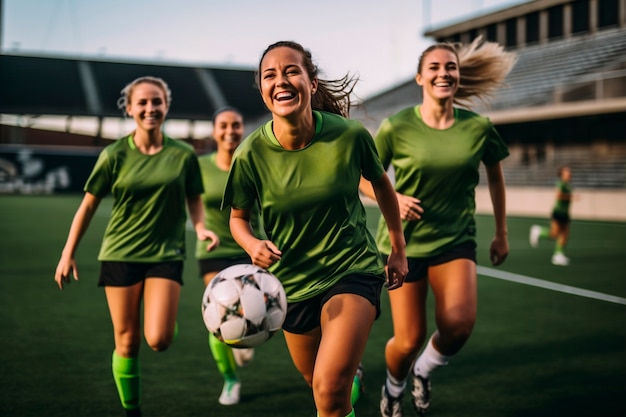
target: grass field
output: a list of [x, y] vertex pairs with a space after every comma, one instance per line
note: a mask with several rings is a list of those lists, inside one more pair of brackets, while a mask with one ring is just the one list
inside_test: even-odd
[[[569, 268], [550, 265], [552, 243], [543, 241], [538, 249], [531, 249], [527, 239], [529, 226], [538, 220], [514, 217], [509, 220], [511, 254], [498, 270], [559, 285], [552, 289], [494, 278], [486, 257], [493, 228], [490, 216], [478, 216], [479, 264], [484, 268], [479, 279], [479, 315], [473, 336], [457, 357], [434, 375], [431, 417], [472, 416], [483, 417], [626, 416], [626, 228], [626, 224], [574, 221], [567, 253], [573, 261]], [[114, 339], [102, 288], [95, 287], [99, 266], [96, 258], [109, 207], [103, 203], [77, 253], [81, 280], [60, 292], [53, 280], [54, 271], [80, 196], [0, 196], [0, 326], [1, 332], [0, 417], [123, 416], [109, 369]], [[187, 260], [179, 314], [180, 336], [167, 352], [153, 353], [144, 343], [141, 353], [145, 417], [206, 416], [316, 416], [311, 395], [290, 361], [281, 333], [259, 348], [254, 363], [240, 371], [243, 380], [242, 403], [227, 408], [217, 403], [222, 382], [208, 351], [207, 336], [200, 314], [200, 300], [203, 290], [193, 255]], [[374, 326], [364, 359], [366, 392], [356, 406], [358, 417], [378, 416], [379, 391], [384, 378], [383, 347], [391, 332], [386, 293], [383, 297], [383, 314]], [[375, 209], [368, 208], [372, 225], [378, 215]], [[592, 291], [577, 296], [570, 287]], [[414, 415], [406, 397], [405, 416]], [[194, 237], [188, 234], [190, 248]]]

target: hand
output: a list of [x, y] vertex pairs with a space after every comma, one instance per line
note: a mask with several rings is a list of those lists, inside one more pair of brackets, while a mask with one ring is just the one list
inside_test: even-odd
[[387, 280], [388, 290], [393, 290], [401, 287], [408, 273], [408, 264], [406, 256], [404, 254], [400, 254], [392, 250], [392, 252], [389, 256], [387, 262]]
[[408, 196], [398, 193], [396, 193], [400, 214], [402, 220], [411, 221], [415, 221], [421, 219], [421, 215], [423, 212], [423, 208], [418, 204], [422, 201], [414, 197]]
[[502, 237], [496, 236], [493, 240], [490, 247], [490, 258], [492, 265], [497, 266], [503, 263], [507, 257], [509, 252], [508, 240], [506, 237]]
[[205, 241], [207, 240], [210, 241], [206, 248], [206, 251], [209, 252], [216, 248], [219, 244], [219, 239], [217, 235], [212, 230], [201, 228], [196, 231], [198, 240]]
[[74, 258], [67, 258], [61, 257], [58, 265], [56, 269], [55, 276], [54, 278], [58, 285], [61, 290], [65, 289], [64, 288], [64, 284], [70, 284], [71, 280], [69, 275], [73, 275], [75, 281], [79, 279], [77, 267]]
[[271, 241], [267, 240], [258, 240], [255, 246], [252, 247], [250, 252], [248, 252], [254, 265], [258, 266], [265, 269], [269, 267], [280, 260], [282, 253]]

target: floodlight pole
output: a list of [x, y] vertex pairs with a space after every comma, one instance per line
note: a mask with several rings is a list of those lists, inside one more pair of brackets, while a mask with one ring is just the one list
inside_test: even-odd
[[4, 1], [0, 0], [0, 55], [2, 55], [3, 47], [2, 49], [3, 28], [4, 30], [3, 19], [3, 2]]
[[424, 32], [428, 30], [429, 30], [430, 23], [431, 9], [431, 5], [430, 0], [423, 0], [423, 13], [422, 20], [423, 26], [422, 31]]

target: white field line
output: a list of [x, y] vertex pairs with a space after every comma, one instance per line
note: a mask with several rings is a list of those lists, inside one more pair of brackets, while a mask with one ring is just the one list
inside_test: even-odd
[[486, 267], [477, 266], [477, 270], [478, 274], [490, 277], [547, 289], [563, 293], [619, 304], [626, 305], [626, 298], [619, 297], [611, 295], [579, 288], [521, 275]]

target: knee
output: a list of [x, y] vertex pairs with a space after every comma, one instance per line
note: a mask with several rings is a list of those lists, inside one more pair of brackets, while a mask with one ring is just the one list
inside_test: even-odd
[[153, 351], [158, 352], [164, 351], [168, 349], [172, 342], [173, 338], [171, 335], [163, 334], [159, 334], [155, 335], [146, 335], [146, 341], [149, 346]]
[[472, 333], [475, 322], [475, 318], [470, 317], [459, 320], [456, 324], [453, 334], [454, 334], [456, 338], [463, 340], [467, 340]]
[[443, 338], [454, 344], [459, 344], [461, 345], [467, 341], [472, 333], [475, 322], [475, 317], [464, 316], [466, 317], [458, 317], [448, 322], [448, 324], [439, 328], [440, 338]]
[[336, 410], [342, 408], [343, 404], [345, 398], [349, 398], [345, 395], [347, 386], [351, 388], [353, 377], [347, 378], [339, 375], [333, 377], [329, 376], [325, 378], [316, 378], [312, 386], [316, 404], [319, 411], [323, 410], [327, 411]]
[[116, 336], [116, 343], [115, 350], [120, 356], [125, 357], [135, 357], [139, 354], [140, 340], [139, 335], [130, 332]]
[[162, 341], [160, 342], [152, 343], [148, 343], [149, 346], [153, 351], [158, 352], [164, 351], [168, 349], [171, 343], [172, 342], [168, 342]]
[[400, 335], [395, 335], [390, 339], [388, 343], [388, 347], [392, 348], [398, 353], [403, 356], [413, 356], [417, 354], [421, 348], [426, 338], [426, 331], [420, 331], [415, 333]]

